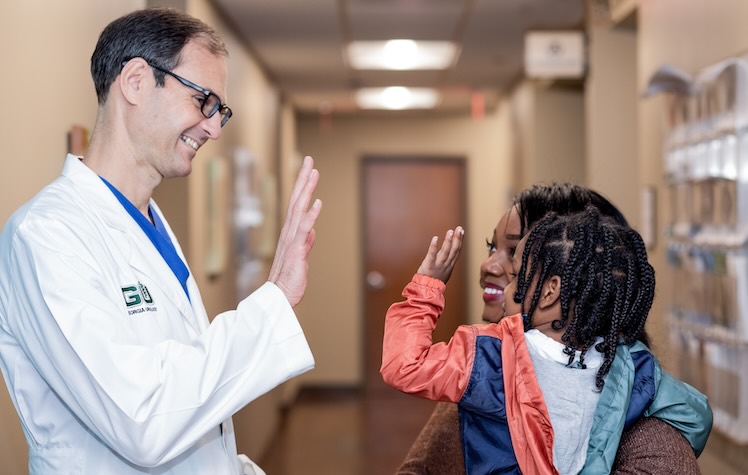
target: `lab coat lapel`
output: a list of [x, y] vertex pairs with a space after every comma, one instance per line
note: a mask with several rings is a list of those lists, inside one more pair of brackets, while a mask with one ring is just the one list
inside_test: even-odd
[[132, 220], [130, 238], [130, 266], [147, 276], [152, 285], [160, 289], [163, 293], [187, 320], [196, 332], [200, 331], [201, 327], [198, 323], [189, 300], [178, 280], [161, 255], [136, 223], [127, 215]]
[[[82, 163], [78, 157], [68, 154], [62, 175], [72, 180], [83, 195], [89, 198], [90, 209], [98, 214], [106, 225], [112, 238], [127, 244], [119, 247], [125, 255], [131, 267], [148, 277], [149, 281], [163, 292], [196, 332], [200, 332], [205, 326], [196, 316], [191, 304], [179, 282], [159, 252], [137, 223], [127, 212], [104, 183], [95, 173]], [[184, 257], [168, 224], [163, 220], [180, 256], [184, 261]], [[194, 282], [190, 287], [190, 292], [195, 291], [195, 297], [200, 300]], [[191, 274], [189, 281], [194, 281]]]
[[[180, 311], [187, 315], [192, 325], [198, 331], [206, 330], [208, 323], [208, 318], [195, 280], [191, 269], [190, 269], [185, 256], [174, 233], [157, 204], [152, 199], [151, 204], [152, 211], [158, 214], [164, 225], [174, 246], [177, 253], [189, 270], [189, 276], [187, 282], [187, 289], [189, 293], [189, 299], [175, 276], [171, 282], [179, 292], [176, 295], [175, 300], [178, 298], [181, 304], [186, 306], [186, 311], [180, 307]], [[168, 269], [168, 265], [161, 257], [161, 261]], [[172, 287], [171, 292], [175, 291]], [[169, 270], [173, 276], [170, 268]]]

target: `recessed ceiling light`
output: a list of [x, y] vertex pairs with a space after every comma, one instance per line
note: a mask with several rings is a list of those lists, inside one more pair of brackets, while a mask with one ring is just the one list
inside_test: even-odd
[[363, 88], [356, 91], [355, 97], [357, 105], [363, 109], [383, 109], [392, 110], [415, 109], [426, 109], [435, 107], [441, 98], [436, 90], [429, 88], [410, 88], [399, 86], [392, 86], [383, 88]]
[[359, 69], [420, 70], [435, 70], [448, 68], [455, 60], [457, 53], [457, 49], [454, 43], [443, 41], [416, 41], [408, 39], [394, 39], [386, 41], [356, 41], [349, 43], [346, 49], [348, 61], [352, 68]]

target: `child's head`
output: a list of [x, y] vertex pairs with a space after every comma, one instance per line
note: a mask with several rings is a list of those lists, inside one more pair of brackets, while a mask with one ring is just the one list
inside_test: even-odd
[[606, 357], [597, 377], [597, 384], [600, 388], [612, 362], [619, 340], [629, 344], [641, 336], [654, 297], [655, 281], [654, 271], [648, 260], [644, 243], [637, 232], [601, 215], [597, 209], [591, 207], [579, 213], [563, 216], [552, 213], [541, 219], [518, 246], [514, 302], [520, 305], [526, 331], [537, 326], [533, 318], [539, 305], [545, 309], [548, 302], [556, 303], [556, 317], [551, 323], [552, 330], [563, 331], [561, 341], [566, 345], [568, 354], [573, 355], [573, 350], [587, 350], [599, 336], [604, 340], [597, 348]]
[[531, 227], [549, 212], [554, 212], [560, 215], [567, 215], [583, 211], [589, 206], [594, 206], [605, 216], [609, 217], [619, 224], [628, 226], [628, 224], [622, 213], [607, 199], [599, 193], [589, 188], [569, 183], [554, 183], [550, 184], [536, 184], [518, 193], [513, 200], [518, 212], [520, 220], [520, 235], [524, 236]]

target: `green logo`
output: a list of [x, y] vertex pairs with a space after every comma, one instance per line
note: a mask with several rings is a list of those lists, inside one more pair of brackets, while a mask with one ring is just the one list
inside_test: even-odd
[[152, 304], [153, 300], [146, 286], [139, 282], [138, 281], [138, 286], [145, 302], [148, 304]]
[[139, 282], [137, 285], [132, 285], [121, 288], [126, 305], [128, 308], [140, 305], [144, 302], [147, 304], [152, 304], [153, 302], [152, 296], [146, 286]]
[[135, 286], [130, 286], [126, 287], [123, 287], [122, 290], [127, 308], [135, 306], [140, 305], [142, 301], [140, 296], [139, 289]]

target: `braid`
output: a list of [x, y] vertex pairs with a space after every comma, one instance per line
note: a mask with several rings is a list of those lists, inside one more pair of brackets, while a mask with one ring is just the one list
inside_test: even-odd
[[[517, 280], [515, 301], [521, 304], [525, 330], [533, 327], [532, 318], [541, 296], [543, 282], [554, 276], [561, 277], [560, 301], [561, 317], [550, 324], [554, 330], [566, 329], [561, 339], [565, 345], [564, 352], [572, 363], [576, 351], [581, 351], [580, 362], [583, 366], [588, 349], [601, 337], [601, 342], [596, 348], [603, 356], [603, 362], [596, 375], [596, 387], [602, 389], [605, 377], [611, 368], [619, 344], [630, 344], [644, 335], [644, 327], [654, 296], [655, 281], [653, 267], [648, 263], [646, 250], [640, 235], [628, 227], [601, 216], [597, 209], [590, 207], [582, 212], [566, 216], [550, 213], [540, 220], [528, 235]], [[524, 303], [532, 283], [536, 283], [526, 312]]]
[[[554, 213], [548, 213], [538, 224], [528, 236], [522, 259], [521, 268], [517, 278], [517, 289], [514, 297], [515, 303], [520, 303], [523, 317], [525, 331], [529, 330], [532, 326], [530, 317], [534, 312], [540, 299], [542, 290], [541, 285], [536, 286], [530, 301], [529, 308], [525, 309], [526, 295], [533, 281], [543, 282], [549, 277], [555, 275], [555, 268], [554, 263], [566, 259], [556, 254], [562, 253], [564, 246], [559, 234], [562, 229], [557, 226], [546, 226], [541, 224], [553, 222], [558, 216]], [[563, 327], [562, 323], [558, 322], [559, 328]], [[535, 242], [542, 243], [536, 246]], [[553, 252], [547, 252], [549, 248]], [[554, 321], [554, 327], [558, 324]]]
[[[537, 270], [538, 264], [537, 256], [532, 256], [530, 272], [526, 272], [530, 253], [526, 251], [534, 249], [534, 242], [537, 240], [544, 240], [544, 235], [548, 231], [540, 227], [536, 233], [532, 233], [527, 237], [526, 250], [523, 254], [521, 264], [521, 269], [517, 277], [517, 289], [514, 296], [515, 303], [521, 303], [521, 311], [523, 318], [525, 332], [531, 328], [531, 322], [529, 317], [534, 311], [535, 306], [531, 302], [529, 311], [525, 309], [525, 297], [529, 287], [529, 282], [532, 282], [533, 277]], [[556, 215], [551, 212], [547, 218], [551, 218]], [[549, 219], [545, 219], [540, 222], [546, 222]]]

